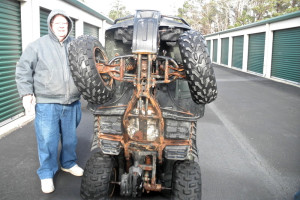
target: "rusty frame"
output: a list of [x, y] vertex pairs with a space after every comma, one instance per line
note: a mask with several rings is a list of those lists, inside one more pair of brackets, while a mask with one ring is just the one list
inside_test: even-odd
[[[131, 160], [130, 160], [132, 152], [137, 151], [156, 151], [158, 155], [158, 162], [162, 165], [162, 159], [163, 151], [166, 146], [189, 146], [190, 152], [192, 151], [192, 134], [193, 126], [196, 126], [193, 121], [190, 130], [190, 135], [188, 140], [183, 140], [165, 139], [163, 135], [160, 136], [158, 141], [151, 142], [151, 145], [147, 145], [146, 141], [140, 142], [142, 141], [136, 142], [138, 141], [131, 140], [126, 132], [122, 135], [117, 135], [98, 133], [98, 138], [101, 139], [116, 141], [120, 142], [122, 145], [124, 150], [124, 154], [126, 161], [126, 170], [127, 174], [131, 165]], [[146, 180], [143, 186], [147, 192], [152, 191], [160, 191], [163, 189], [170, 189], [168, 188], [163, 188], [161, 184], [156, 184], [156, 173], [152, 173], [151, 181], [149, 184], [149, 180]], [[151, 171], [156, 170], [153, 163], [156, 163], [156, 158], [154, 159], [149, 163], [149, 161], [144, 164], [140, 164], [139, 167], [146, 171]], [[136, 148], [130, 147], [133, 144], [138, 146]], [[100, 130], [100, 127], [97, 129]]]
[[[124, 131], [128, 128], [130, 118], [136, 118], [145, 120], [154, 119], [158, 121], [159, 137], [154, 141], [149, 142], [144, 137], [140, 137], [138, 134], [146, 134], [137, 132], [137, 137], [135, 139], [131, 138], [126, 131], [121, 135], [106, 134], [100, 132], [100, 127], [98, 127], [98, 142], [102, 139], [120, 142], [122, 144], [126, 161], [126, 171], [128, 172], [131, 165], [131, 154], [135, 151], [153, 151], [157, 152], [157, 157], [152, 155], [152, 160], [148, 161], [144, 164], [139, 165], [143, 170], [152, 172], [151, 182], [147, 181], [144, 184], [144, 188], [147, 192], [152, 191], [160, 191], [163, 189], [161, 184], [156, 184], [156, 158], [160, 164], [162, 164], [163, 158], [163, 151], [165, 147], [170, 145], [183, 146], [192, 146], [191, 138], [192, 128], [190, 130], [190, 138], [187, 140], [183, 140], [165, 139], [163, 134], [165, 126], [161, 110], [158, 103], [155, 99], [154, 95], [151, 94], [151, 88], [154, 88], [157, 83], [169, 83], [179, 78], [185, 78], [184, 69], [178, 66], [176, 62], [170, 58], [162, 56], [156, 57], [155, 55], [147, 54], [148, 55], [137, 54], [137, 56], [130, 55], [126, 56], [117, 56], [107, 64], [103, 63], [96, 63], [96, 67], [100, 75], [103, 74], [108, 74], [113, 80], [132, 82], [136, 87], [132, 97], [128, 104], [123, 117], [123, 121]], [[154, 59], [164, 60], [164, 65], [157, 66], [157, 71], [151, 71], [152, 63]], [[126, 67], [126, 59], [131, 58], [137, 60], [137, 66], [127, 65]], [[133, 108], [138, 107], [136, 106], [140, 105], [139, 111], [144, 110], [144, 115], [141, 111], [137, 114], [132, 113]], [[156, 113], [148, 116], [148, 109], [152, 109]], [[128, 69], [132, 70], [136, 70], [136, 74], [131, 74], [127, 73]], [[143, 108], [142, 105], [141, 101], [146, 103]], [[162, 76], [159, 72], [160, 71], [164, 72]], [[170, 61], [174, 66], [170, 65], [169, 62]], [[169, 71], [173, 69], [173, 73]], [[160, 78], [160, 82], [156, 80]], [[100, 122], [100, 115], [98, 119]]]
[[[128, 55], [126, 56], [118, 56], [116, 57], [107, 64], [105, 63], [96, 63], [96, 68], [99, 74], [109, 74], [110, 77], [115, 80], [120, 81], [133, 82], [137, 82], [137, 76], [134, 74], [126, 73], [126, 71], [128, 71], [136, 69], [136, 66], [132, 65], [127, 65], [126, 67], [126, 59], [130, 58], [137, 59], [136, 56], [132, 55]], [[165, 60], [165, 64], [159, 66], [159, 70], [164, 71], [164, 76], [158, 75], [158, 71], [155, 73], [151, 73], [150, 80], [152, 86], [154, 86], [158, 83], [155, 79], [162, 79], [163, 77], [163, 83], [169, 83], [179, 78], [186, 78], [183, 67], [182, 66], [178, 66], [176, 62], [172, 59], [168, 57], [160, 56], [159, 55], [156, 59]], [[176, 67], [169, 65], [169, 61], [167, 60], [170, 60], [172, 64], [176, 66]], [[156, 58], [156, 56], [149, 54], [147, 54], [152, 56], [151, 60], [155, 58]], [[175, 72], [170, 73], [170, 69], [174, 71]], [[137, 54], [140, 55], [142, 54]]]

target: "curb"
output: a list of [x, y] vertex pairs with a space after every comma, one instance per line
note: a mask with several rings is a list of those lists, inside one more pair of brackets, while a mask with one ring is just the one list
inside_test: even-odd
[[1, 127], [0, 128], [0, 139], [1, 139], [14, 131], [20, 128], [21, 128], [29, 123], [34, 120], [35, 116], [35, 115], [31, 116], [24, 116], [17, 119]]

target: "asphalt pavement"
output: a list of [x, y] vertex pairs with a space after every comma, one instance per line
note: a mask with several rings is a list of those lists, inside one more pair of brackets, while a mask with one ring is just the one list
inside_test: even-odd
[[[227, 68], [215, 66], [219, 94], [216, 101], [206, 106], [205, 116], [199, 120], [197, 127], [197, 142], [199, 154], [199, 162], [202, 173], [202, 200], [292, 200], [296, 192], [300, 190], [300, 88]], [[50, 194], [43, 194], [40, 188], [40, 181], [36, 173], [39, 165], [33, 121], [29, 124], [0, 139], [0, 200], [80, 200], [80, 177], [75, 177], [59, 170], [54, 179], [56, 191]], [[82, 99], [82, 120], [77, 130], [78, 138], [78, 164], [83, 167], [90, 156], [90, 147], [93, 130], [93, 116], [86, 108], [86, 102]], [[159, 193], [151, 193], [143, 196], [143, 199], [168, 199], [168, 197]], [[124, 199], [117, 196], [115, 199]]]

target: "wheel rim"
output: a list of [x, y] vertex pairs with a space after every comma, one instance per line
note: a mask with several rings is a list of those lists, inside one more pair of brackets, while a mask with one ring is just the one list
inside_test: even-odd
[[[94, 59], [95, 63], [106, 64], [108, 63], [108, 59], [106, 55], [99, 47], [95, 47], [94, 50]], [[108, 74], [99, 74], [99, 75], [102, 80], [104, 84], [107, 89], [112, 90], [113, 86], [113, 78]]]

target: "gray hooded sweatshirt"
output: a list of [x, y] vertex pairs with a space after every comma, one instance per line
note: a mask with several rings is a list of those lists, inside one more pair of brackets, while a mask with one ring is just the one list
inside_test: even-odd
[[[67, 55], [68, 47], [73, 38], [69, 36], [73, 26], [72, 21], [63, 10], [53, 10], [49, 15], [47, 20], [48, 28], [48, 35], [46, 35], [29, 44], [23, 53], [16, 67], [16, 79], [18, 91], [21, 97], [28, 94], [34, 94], [36, 98], [37, 103], [49, 103], [70, 104], [77, 100], [80, 98], [80, 94], [74, 83], [70, 72]], [[69, 27], [68, 34], [64, 40], [60, 43], [58, 39], [53, 32], [50, 26], [51, 19], [58, 14], [65, 16], [69, 23]]]

